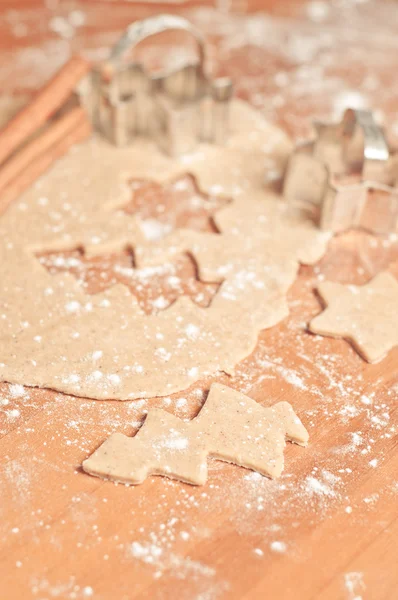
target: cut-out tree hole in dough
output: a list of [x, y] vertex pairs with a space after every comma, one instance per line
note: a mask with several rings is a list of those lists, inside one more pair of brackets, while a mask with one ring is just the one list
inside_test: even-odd
[[96, 294], [104, 291], [119, 283], [125, 285], [137, 299], [140, 307], [146, 314], [151, 314], [167, 308], [182, 296], [186, 296], [199, 306], [208, 307], [220, 287], [220, 283], [204, 282], [200, 280], [194, 258], [188, 254], [182, 254], [162, 264], [137, 268], [134, 253], [131, 249], [126, 249], [119, 253], [107, 254], [92, 256], [86, 256], [82, 248], [66, 252], [58, 252], [38, 254], [39, 262], [53, 275], [69, 272], [75, 276], [88, 294]]
[[[234, 100], [231, 105], [231, 131], [226, 147], [201, 144], [194, 153], [177, 160], [164, 155], [151, 142], [140, 140], [127, 148], [117, 148], [96, 137], [74, 148], [0, 217], [0, 380], [55, 389], [80, 396], [102, 399], [129, 399], [167, 395], [187, 388], [203, 377], [222, 370], [232, 375], [236, 364], [253, 351], [260, 330], [274, 325], [288, 315], [287, 292], [294, 281], [300, 264], [314, 264], [323, 254], [330, 236], [318, 230], [304, 213], [289, 211], [279, 196], [263, 187], [266, 170], [281, 171], [292, 146], [285, 135], [242, 101]], [[163, 310], [153, 310], [127, 282], [117, 279], [114, 285], [96, 293], [78, 279], [91, 279], [87, 271], [71, 273], [62, 269], [53, 276], [36, 255], [64, 252], [83, 247], [83, 255], [72, 257], [81, 262], [110, 255], [129, 269], [133, 266], [131, 254], [120, 258], [126, 248], [134, 248], [134, 270], [157, 269], [188, 255], [194, 258], [200, 281], [220, 284], [208, 307], [195, 302], [196, 293], [181, 295]], [[195, 202], [189, 201], [185, 180], [189, 171], [201, 192], [194, 189]], [[140, 180], [141, 192], [134, 195], [132, 208], [131, 183]], [[140, 204], [139, 198], [151, 193], [144, 180], [157, 188]], [[156, 196], [165, 209], [157, 210]], [[104, 281], [114, 276], [107, 269]]]

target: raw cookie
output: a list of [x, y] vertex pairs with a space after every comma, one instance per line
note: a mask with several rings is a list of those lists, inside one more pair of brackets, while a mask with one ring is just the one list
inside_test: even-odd
[[394, 346], [398, 345], [398, 282], [389, 272], [382, 272], [367, 284], [361, 287], [353, 286], [345, 286], [337, 283], [325, 282], [319, 285], [318, 290], [327, 307], [325, 311], [311, 321], [309, 328], [313, 333], [335, 337], [347, 338], [361, 355], [369, 362], [376, 362], [382, 359]]
[[241, 466], [271, 477], [277, 477], [282, 473], [284, 464], [283, 452], [286, 439], [304, 446], [308, 441], [308, 433], [288, 402], [280, 402], [269, 408], [265, 408], [250, 398], [226, 386], [217, 383], [212, 385], [207, 400], [197, 417], [188, 423], [160, 409], [150, 410], [142, 427], [133, 439], [119, 433], [113, 433], [83, 464], [83, 469], [90, 474], [119, 482], [134, 484], [142, 483], [149, 475], [163, 475], [196, 485], [204, 484], [207, 479], [207, 457], [209, 456]]
[[[226, 148], [202, 144], [197, 152], [177, 160], [161, 154], [155, 145], [141, 140], [126, 148], [117, 148], [97, 138], [75, 147], [0, 217], [0, 380], [54, 389], [79, 396], [101, 399], [129, 399], [167, 395], [185, 389], [204, 376], [221, 370], [231, 374], [236, 364], [253, 351], [260, 330], [274, 325], [289, 314], [285, 295], [296, 278], [299, 263], [314, 264], [325, 251], [329, 235], [319, 231], [305, 214], [292, 215], [282, 201], [262, 186], [267, 166], [277, 168], [276, 156], [286, 157], [291, 146], [282, 132], [265, 122], [262, 115], [237, 99], [231, 104], [233, 129]], [[172, 255], [187, 253], [195, 259], [201, 280], [221, 285], [209, 307], [198, 306], [185, 296], [166, 309], [146, 315], [127, 287], [121, 284], [91, 296], [70, 272], [52, 276], [37, 258], [43, 252], [84, 248], [86, 256], [121, 251], [127, 247], [133, 251], [137, 269], [159, 267]], [[193, 173], [204, 193], [218, 194], [233, 200], [213, 216], [220, 233], [176, 229], [157, 240], [147, 236], [148, 229], [138, 215], [126, 214], [122, 207], [130, 203], [132, 191], [127, 182], [131, 179], [155, 179], [160, 183], [172, 181], [187, 172]]]

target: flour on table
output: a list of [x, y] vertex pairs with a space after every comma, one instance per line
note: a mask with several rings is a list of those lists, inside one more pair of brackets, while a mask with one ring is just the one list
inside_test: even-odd
[[[232, 131], [226, 148], [202, 144], [197, 151], [178, 160], [162, 155], [151, 142], [140, 141], [128, 148], [116, 148], [97, 138], [75, 147], [0, 217], [0, 276], [2, 282], [0, 344], [0, 379], [11, 383], [50, 388], [78, 396], [102, 399], [130, 399], [168, 395], [187, 388], [202, 377], [221, 371], [232, 374], [237, 363], [253, 351], [260, 330], [273, 326], [288, 314], [286, 294], [296, 277], [300, 263], [314, 264], [325, 251], [329, 235], [320, 232], [303, 213], [290, 214], [281, 199], [263, 187], [266, 164], [285, 161], [290, 145], [283, 133], [265, 122], [262, 116], [243, 102], [236, 100], [231, 107]], [[101, 293], [90, 295], [70, 273], [50, 274], [36, 256], [47, 251], [66, 251], [80, 248], [89, 256], [132, 249], [138, 267], [143, 269], [162, 266], [166, 260], [185, 253], [195, 258], [201, 280], [220, 285], [208, 307], [199, 306], [182, 295], [170, 307], [159, 297], [157, 313], [146, 315], [126, 285], [119, 283]], [[191, 173], [205, 193], [221, 193], [232, 200], [213, 216], [218, 232], [176, 228], [159, 238], [147, 234], [137, 214], [127, 214], [123, 209], [130, 199], [129, 179], [140, 179], [167, 182], [187, 172]]]

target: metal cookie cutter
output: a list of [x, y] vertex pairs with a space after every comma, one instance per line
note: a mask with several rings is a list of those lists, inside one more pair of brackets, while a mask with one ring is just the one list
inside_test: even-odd
[[398, 221], [398, 155], [391, 155], [382, 130], [375, 122], [371, 111], [347, 109], [340, 123], [336, 124], [315, 123], [317, 137], [314, 141], [298, 146], [289, 159], [284, 181], [284, 195], [291, 204], [309, 205], [319, 210], [319, 225], [322, 229], [337, 232], [354, 227], [359, 227], [375, 233], [385, 233], [397, 231]]
[[[192, 151], [199, 141], [221, 144], [225, 142], [228, 132], [228, 110], [233, 91], [232, 81], [228, 78], [210, 79], [206, 70], [205, 42], [200, 33], [184, 18], [171, 15], [160, 15], [132, 23], [112, 50], [109, 60], [95, 69], [90, 76], [90, 81], [83, 82], [78, 92], [81, 102], [87, 107], [95, 127], [113, 143], [118, 146], [128, 145], [139, 135], [154, 138], [167, 154], [176, 155]], [[176, 69], [156, 74], [149, 74], [140, 63], [126, 59], [140, 42], [151, 36], [171, 30], [181, 30], [190, 34], [195, 38], [198, 50], [198, 58]]]

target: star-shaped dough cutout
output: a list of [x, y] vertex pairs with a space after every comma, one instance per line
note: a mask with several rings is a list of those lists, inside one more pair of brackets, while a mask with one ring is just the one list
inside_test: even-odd
[[365, 360], [372, 363], [381, 360], [393, 347], [398, 345], [398, 282], [389, 272], [382, 272], [364, 286], [347, 286], [330, 282], [324, 282], [317, 288], [327, 307], [321, 314], [313, 319], [309, 326], [310, 331], [317, 334], [348, 339]]

